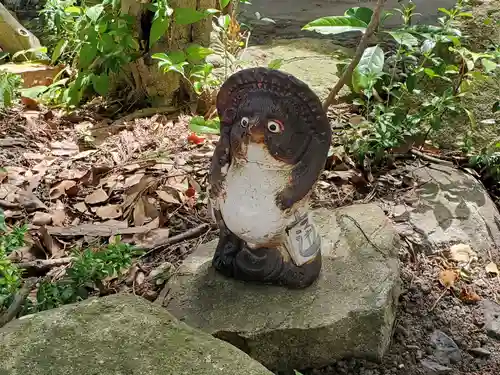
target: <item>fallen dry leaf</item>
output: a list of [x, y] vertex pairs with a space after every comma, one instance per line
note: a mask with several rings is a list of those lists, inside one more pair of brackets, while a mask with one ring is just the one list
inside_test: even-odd
[[464, 302], [467, 303], [475, 303], [481, 300], [481, 297], [470, 287], [469, 287], [462, 288], [459, 298]]
[[30, 212], [42, 209], [47, 209], [47, 206], [37, 197], [31, 192], [21, 190], [19, 191], [18, 192], [17, 201], [21, 204], [26, 211]]
[[64, 222], [66, 221], [66, 216], [64, 206], [61, 201], [61, 205], [57, 205], [56, 209], [51, 213], [52, 220], [52, 224], [57, 227], [64, 226]]
[[58, 174], [58, 178], [60, 179], [69, 180], [78, 180], [82, 178], [86, 175], [88, 171], [87, 170], [71, 169], [65, 169]]
[[72, 158], [72, 160], [78, 160], [87, 158], [87, 157], [96, 152], [98, 151], [96, 150], [88, 150], [80, 152], [70, 158]]
[[142, 226], [146, 221], [146, 216], [145, 209], [144, 198], [140, 198], [137, 202], [134, 208], [133, 214], [134, 224], [136, 226]]
[[145, 273], [140, 271], [136, 273], [135, 284], [137, 285], [141, 285], [143, 284], [145, 280]]
[[64, 195], [66, 195], [68, 191], [71, 191], [75, 186], [76, 188], [76, 182], [72, 180], [64, 180], [49, 190], [49, 195], [51, 199], [57, 199]]
[[456, 272], [452, 270], [442, 270], [439, 274], [439, 281], [442, 285], [448, 289], [454, 286], [455, 281], [457, 280], [458, 276]]
[[96, 211], [96, 213], [100, 218], [105, 219], [115, 219], [121, 216], [122, 214], [122, 210], [120, 206], [121, 205], [115, 205], [111, 204], [105, 206], [99, 207]]
[[129, 188], [139, 183], [144, 176], [144, 173], [137, 173], [139, 174], [135, 174], [126, 178], [124, 183], [123, 186], [125, 188]]
[[54, 240], [45, 227], [40, 227], [39, 232], [41, 235], [42, 242], [45, 248], [49, 251], [53, 258], [59, 258], [64, 256], [65, 254], [64, 249], [62, 249], [60, 245]]
[[165, 244], [169, 237], [170, 232], [168, 228], [157, 228], [146, 233], [138, 234], [134, 236], [134, 241], [137, 247], [145, 249], [151, 249], [160, 245]]
[[450, 258], [460, 264], [467, 264], [473, 261], [478, 259], [477, 254], [469, 245], [465, 244], [457, 244], [450, 247]]
[[156, 192], [159, 198], [165, 202], [167, 203], [176, 204], [180, 204], [181, 202], [179, 198], [174, 197], [174, 195], [169, 193], [169, 192], [162, 190], [157, 190]]
[[105, 202], [109, 197], [107, 193], [101, 188], [99, 188], [85, 198], [85, 203], [90, 204], [96, 204]]
[[79, 202], [74, 206], [79, 212], [84, 213], [88, 211], [87, 208], [87, 207], [84, 202]]
[[485, 269], [487, 273], [492, 275], [497, 276], [500, 274], [499, 270], [497, 266], [494, 262], [491, 262], [486, 265]]
[[56, 141], [51, 143], [50, 146], [52, 150], [52, 154], [56, 156], [70, 156], [75, 155], [79, 153], [79, 148], [77, 144], [71, 141], [67, 140], [63, 141]]
[[41, 226], [48, 225], [52, 222], [52, 215], [48, 213], [42, 212], [35, 212], [35, 214], [32, 221], [33, 225]]

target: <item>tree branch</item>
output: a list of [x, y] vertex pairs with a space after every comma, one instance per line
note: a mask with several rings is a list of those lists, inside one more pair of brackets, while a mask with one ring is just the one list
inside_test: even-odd
[[370, 36], [374, 33], [378, 26], [380, 21], [380, 17], [385, 0], [378, 0], [370, 22], [361, 39], [354, 56], [350, 63], [339, 80], [332, 89], [323, 104], [323, 108], [326, 112], [331, 104], [335, 104], [337, 95], [345, 84], [349, 81], [354, 70], [358, 64], [368, 43]]

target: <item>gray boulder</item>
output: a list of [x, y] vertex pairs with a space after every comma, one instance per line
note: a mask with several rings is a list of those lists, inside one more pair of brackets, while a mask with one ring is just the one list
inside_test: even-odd
[[272, 375], [269, 371], [236, 348], [177, 321], [161, 307], [140, 298], [128, 295], [114, 295], [109, 297], [97, 298], [21, 318], [6, 325], [0, 332], [0, 375], [122, 375], [126, 374], [155, 375], [190, 375], [235, 374]]
[[[184, 262], [176, 274], [169, 281], [170, 292], [164, 304], [170, 312], [188, 324], [201, 329], [231, 343], [244, 351], [271, 370], [286, 370], [325, 366], [340, 358], [352, 356], [379, 359], [384, 353], [390, 341], [399, 291], [399, 273], [397, 255], [399, 240], [397, 234], [381, 209], [373, 204], [353, 206], [332, 211], [322, 209], [315, 211], [314, 216], [323, 239], [323, 266], [319, 279], [310, 287], [303, 290], [289, 290], [279, 287], [242, 282], [220, 276], [211, 266], [211, 259], [216, 245], [215, 241], [201, 246]], [[362, 232], [371, 240], [369, 244]]]
[[463, 243], [468, 244], [481, 255], [486, 255], [489, 249], [500, 248], [500, 216], [497, 208], [480, 182], [472, 176], [464, 172], [448, 166], [434, 164], [429, 167], [421, 168], [415, 168], [411, 174], [415, 179], [419, 187], [405, 197], [405, 203], [395, 207], [393, 211], [397, 224], [398, 231], [429, 253], [448, 249], [452, 244]]

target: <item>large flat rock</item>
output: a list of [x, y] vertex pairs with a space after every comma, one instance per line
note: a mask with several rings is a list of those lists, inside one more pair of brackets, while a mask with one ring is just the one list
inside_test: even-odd
[[474, 177], [464, 172], [448, 166], [434, 164], [429, 167], [416, 167], [411, 174], [419, 187], [413, 191], [412, 195], [405, 197], [406, 202], [394, 208], [396, 213], [397, 227], [398, 231], [424, 250], [429, 253], [446, 250], [453, 244], [462, 243], [468, 244], [481, 255], [486, 257], [489, 251], [500, 248], [500, 215], [496, 206], [482, 184]]
[[128, 295], [114, 295], [109, 297], [97, 298], [28, 316], [14, 321], [0, 329], [0, 375], [183, 375], [232, 375], [236, 374], [273, 375], [261, 365], [236, 348], [207, 334], [189, 327], [175, 319], [162, 308], [141, 298]]
[[[397, 254], [400, 239], [379, 206], [369, 204], [353, 206], [332, 211], [321, 209], [316, 211], [314, 216], [323, 239], [323, 267], [319, 279], [309, 288], [302, 290], [289, 290], [279, 287], [241, 282], [221, 276], [210, 265], [216, 242], [211, 242], [201, 246], [185, 261], [176, 274], [169, 282], [170, 292], [164, 304], [171, 313], [188, 324], [201, 329], [235, 345], [272, 370], [299, 369], [324, 366], [339, 358], [352, 356], [376, 359], [383, 355], [390, 341], [399, 291], [399, 276]], [[360, 228], [370, 240], [369, 244]]]

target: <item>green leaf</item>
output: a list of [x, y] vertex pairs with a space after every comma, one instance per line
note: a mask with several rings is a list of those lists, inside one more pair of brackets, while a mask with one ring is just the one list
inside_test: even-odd
[[92, 80], [92, 84], [94, 89], [99, 95], [103, 96], [107, 95], [107, 94], [109, 90], [109, 76], [105, 73], [104, 73], [100, 75], [93, 75]]
[[497, 64], [494, 62], [488, 59], [483, 58], [481, 61], [482, 64], [485, 69], [486, 72], [488, 73], [496, 69], [497, 68]]
[[493, 105], [492, 108], [492, 112], [495, 113], [499, 111], [500, 111], [500, 101], [496, 101]]
[[180, 25], [186, 25], [195, 23], [205, 18], [209, 15], [214, 13], [214, 10], [199, 11], [192, 8], [176, 8], [174, 12], [174, 18], [176, 23]]
[[366, 48], [356, 68], [357, 69], [364, 74], [369, 73], [381, 73], [383, 69], [384, 63], [384, 52], [380, 46], [376, 45], [371, 47]]
[[426, 39], [421, 46], [420, 49], [422, 53], [426, 54], [432, 51], [434, 48], [436, 44], [436, 42], [432, 40], [428, 39]]
[[473, 18], [473, 14], [469, 12], [462, 12], [457, 15], [461, 17]]
[[397, 42], [408, 47], [412, 47], [418, 45], [419, 41], [415, 36], [410, 33], [402, 31], [387, 31], [387, 33], [391, 35]]
[[438, 12], [439, 11], [448, 15], [449, 16], [451, 16], [451, 12], [447, 9], [440, 7], [442, 8], [438, 8]]
[[406, 80], [406, 86], [408, 90], [410, 93], [413, 92], [416, 86], [417, 79], [415, 74], [409, 74]]
[[196, 94], [201, 95], [201, 94], [203, 90], [203, 84], [199, 81], [197, 81], [193, 83], [193, 87]]
[[315, 31], [321, 34], [336, 34], [345, 32], [350, 31], [360, 31], [364, 33], [367, 27], [366, 23], [356, 18], [345, 16], [331, 16], [317, 19], [305, 25], [302, 29], [303, 30]]
[[53, 64], [57, 61], [64, 51], [68, 44], [68, 40], [64, 39], [61, 39], [56, 45], [52, 54], [51, 63]]
[[227, 7], [231, 1], [232, 0], [219, 0], [220, 8], [221, 10]]
[[71, 6], [64, 9], [65, 14], [66, 13], [75, 14], [80, 14], [82, 10], [81, 7], [75, 6]]
[[227, 30], [230, 24], [231, 20], [231, 19], [230, 15], [222, 15], [217, 18], [217, 20], [218, 24], [225, 30]]
[[220, 120], [206, 120], [201, 116], [195, 116], [190, 120], [189, 127], [192, 131], [198, 134], [220, 134]]
[[344, 13], [346, 17], [347, 16], [355, 18], [364, 22], [367, 24], [370, 22], [373, 14], [373, 10], [369, 8], [365, 7], [354, 7], [349, 9]]
[[469, 120], [471, 124], [472, 128], [476, 128], [477, 126], [477, 124], [476, 119], [474, 115], [471, 111], [466, 108], [463, 108], [463, 109], [466, 113], [469, 118]]
[[435, 73], [433, 69], [429, 68], [425, 68], [424, 71], [424, 72], [427, 76], [431, 78], [438, 77], [439, 77], [439, 75]]
[[88, 68], [94, 60], [97, 54], [97, 47], [95, 44], [85, 43], [80, 50], [79, 59], [79, 68], [84, 69]]
[[177, 64], [182, 63], [186, 61], [186, 54], [182, 51], [173, 51], [168, 54], [168, 58], [171, 60], [172, 64]]
[[40, 95], [47, 91], [48, 87], [47, 86], [39, 85], [40, 86], [35, 86], [21, 89], [20, 92], [23, 97], [34, 99], [38, 98]]
[[364, 90], [370, 87], [370, 86], [382, 72], [384, 64], [384, 51], [377, 45], [365, 49], [359, 63], [353, 71], [352, 82], [355, 92], [360, 93]]
[[99, 18], [101, 15], [104, 9], [104, 7], [102, 4], [98, 4], [96, 5], [91, 7], [87, 9], [85, 13], [88, 18], [95, 23], [96, 23]]
[[274, 59], [270, 62], [269, 63], [267, 67], [270, 69], [274, 69], [275, 70], [280, 69], [283, 63], [284, 59], [280, 58], [276, 59]]
[[197, 62], [201, 60], [203, 60], [208, 56], [214, 53], [212, 49], [204, 47], [200, 45], [196, 44], [191, 44], [185, 49], [186, 55], [187, 60], [191, 62]]
[[168, 29], [170, 22], [170, 18], [168, 17], [159, 17], [155, 19], [154, 19], [151, 26], [149, 41], [149, 47], [150, 47], [156, 42], [165, 34]]

